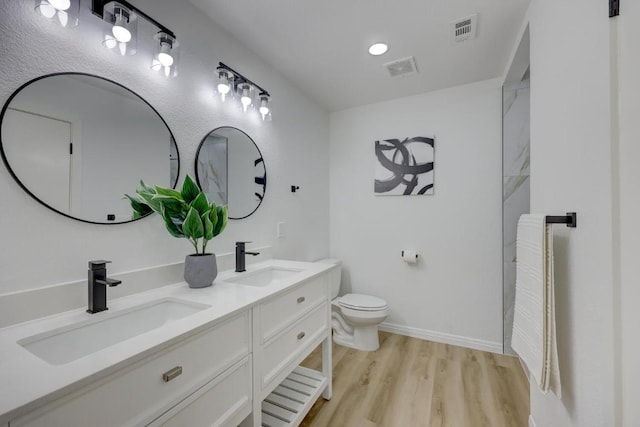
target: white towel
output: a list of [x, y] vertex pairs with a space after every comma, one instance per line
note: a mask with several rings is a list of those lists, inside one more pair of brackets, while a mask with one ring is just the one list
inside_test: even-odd
[[557, 397], [561, 398], [561, 391], [556, 338], [553, 254], [553, 236], [550, 225], [546, 224], [544, 215], [527, 214], [520, 217], [517, 230], [517, 270], [515, 308], [512, 338], [512, 347], [519, 356], [542, 392], [552, 391]]

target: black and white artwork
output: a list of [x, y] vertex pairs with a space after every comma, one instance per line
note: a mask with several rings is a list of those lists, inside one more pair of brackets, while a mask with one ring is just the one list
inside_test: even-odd
[[376, 195], [432, 195], [434, 190], [434, 137], [413, 137], [402, 139], [389, 139], [375, 141], [375, 154], [376, 158], [374, 191]]

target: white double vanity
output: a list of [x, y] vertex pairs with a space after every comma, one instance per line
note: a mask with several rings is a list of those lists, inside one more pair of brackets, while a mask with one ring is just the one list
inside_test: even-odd
[[[320, 395], [327, 399], [331, 398], [331, 338], [329, 276], [332, 265], [278, 260], [268, 260], [248, 267], [245, 273], [221, 272], [212, 288], [190, 289], [184, 282], [108, 301], [109, 310], [94, 315], [78, 309], [0, 329], [0, 426], [191, 426], [297, 426]], [[319, 344], [323, 344], [323, 370], [319, 372], [298, 366]]]

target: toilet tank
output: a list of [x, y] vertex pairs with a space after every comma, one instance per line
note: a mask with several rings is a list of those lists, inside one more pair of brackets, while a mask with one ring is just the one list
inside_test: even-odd
[[336, 265], [338, 267], [331, 270], [330, 275], [331, 285], [330, 289], [331, 293], [331, 298], [332, 300], [339, 295], [341, 279], [342, 262], [337, 259], [323, 259], [316, 261], [320, 263]]

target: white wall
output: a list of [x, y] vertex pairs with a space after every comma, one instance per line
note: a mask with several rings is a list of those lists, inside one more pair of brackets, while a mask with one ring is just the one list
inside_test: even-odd
[[621, 15], [617, 18], [619, 26], [618, 38], [619, 54], [619, 88], [618, 93], [620, 98], [619, 125], [620, 130], [619, 161], [620, 200], [618, 221], [620, 242], [620, 269], [621, 291], [619, 297], [621, 311], [618, 319], [621, 330], [618, 336], [621, 347], [621, 365], [618, 374], [621, 381], [621, 398], [617, 409], [622, 411], [622, 426], [627, 427], [635, 427], [640, 425], [640, 363], [640, 342], [637, 325], [640, 324], [640, 287], [637, 282], [640, 275], [640, 264], [638, 260], [640, 253], [640, 223], [637, 216], [640, 211], [640, 194], [637, 187], [640, 182], [640, 169], [638, 165], [640, 158], [640, 123], [638, 119], [640, 115], [640, 56], [636, 42], [640, 39], [640, 29], [637, 24], [640, 14], [640, 2], [624, 1]]
[[[231, 221], [226, 231], [210, 245], [214, 252], [231, 252], [235, 240], [252, 240], [258, 245], [273, 245], [275, 257], [308, 260], [327, 255], [329, 229], [328, 213], [328, 114], [308, 99], [256, 56], [186, 2], [163, 0], [138, 0], [133, 3], [176, 32], [182, 46], [178, 78], [167, 79], [149, 70], [151, 48], [143, 38], [138, 41], [138, 54], [133, 57], [120, 57], [100, 45], [102, 22], [88, 11], [90, 1], [83, 0], [79, 26], [72, 29], [62, 28], [34, 13], [33, 2], [0, 1], [0, 102], [4, 103], [13, 91], [32, 78], [52, 72], [77, 71], [101, 75], [129, 87], [153, 105], [168, 123], [179, 145], [181, 160], [181, 182], [186, 172], [192, 174], [195, 152], [200, 141], [212, 129], [222, 126], [233, 126], [243, 129], [254, 138], [265, 158], [269, 179], [265, 200], [256, 214], [243, 221]], [[11, 177], [5, 166], [0, 165], [0, 193], [2, 197], [0, 224], [2, 243], [0, 250], [0, 294], [86, 278], [87, 260], [103, 258], [113, 260], [110, 271], [116, 273], [183, 260], [191, 248], [187, 242], [170, 237], [157, 217], [121, 225], [94, 225], [78, 222], [58, 215], [38, 203], [21, 190]], [[214, 68], [222, 60], [269, 90], [273, 96], [273, 121], [265, 124], [255, 116], [247, 117], [237, 110], [231, 110], [214, 98]], [[287, 237], [279, 241], [275, 235], [277, 221], [286, 221]], [[288, 190], [291, 184], [299, 184], [302, 190], [294, 195]], [[153, 30], [140, 24], [138, 37]]]
[[[501, 91], [499, 81], [493, 80], [331, 113], [330, 161], [331, 195], [331, 254], [344, 262], [342, 293], [350, 291], [380, 296], [389, 302], [391, 312], [387, 322], [396, 326], [395, 331], [502, 352], [502, 266], [501, 211], [502, 201], [501, 140]], [[374, 196], [374, 141], [381, 139], [436, 135], [435, 148], [435, 194], [431, 196]], [[402, 249], [414, 249], [420, 253], [420, 264], [411, 266], [401, 262]]]
[[555, 226], [555, 257], [557, 335], [563, 397], [560, 401], [551, 395], [542, 395], [533, 384], [531, 391], [531, 412], [537, 427], [614, 427], [613, 334], [612, 200], [612, 166], [610, 68], [610, 26], [606, 2], [594, 0], [533, 0], [529, 13], [531, 50], [531, 211], [537, 213], [560, 214], [575, 210], [579, 216], [577, 229]]

